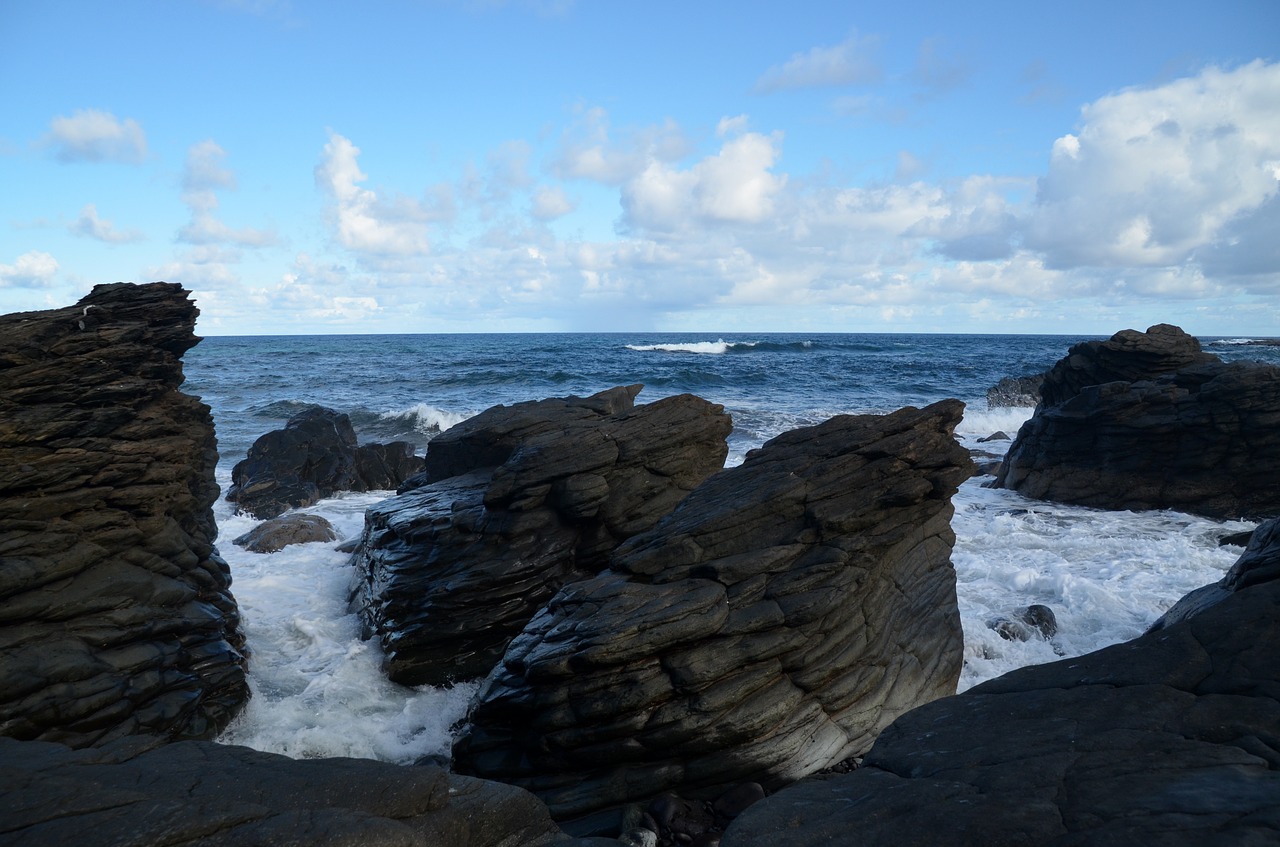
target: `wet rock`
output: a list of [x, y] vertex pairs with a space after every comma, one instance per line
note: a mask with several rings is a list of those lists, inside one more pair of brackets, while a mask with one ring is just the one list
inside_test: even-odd
[[392, 490], [423, 467], [423, 460], [415, 455], [409, 442], [359, 445], [349, 416], [320, 406], [313, 406], [291, 417], [283, 428], [264, 434], [249, 449], [245, 459], [237, 463], [232, 471], [233, 484], [227, 494], [227, 500], [236, 504], [237, 511], [262, 519], [273, 518], [292, 508], [309, 506], [338, 492]]
[[740, 465], [710, 477], [651, 530], [622, 543], [601, 575], [565, 585], [512, 642], [481, 690], [454, 756], [459, 769], [524, 785], [547, 801], [557, 819], [566, 821], [669, 791], [708, 801], [743, 781], [773, 788], [862, 751], [893, 718], [915, 705], [952, 692], [960, 670], [962, 645], [952, 565], [951, 495], [972, 470], [968, 456], [952, 436], [964, 405], [948, 400], [922, 410], [908, 408], [887, 416], [845, 416], [776, 437]]
[[987, 391], [988, 408], [1033, 407], [1037, 405], [1040, 399], [1040, 390], [1045, 378], [1044, 374], [1002, 378], [996, 385]]
[[1222, 847], [1280, 843], [1280, 753], [1277, 748], [1280, 698], [1280, 524], [1259, 547], [1220, 602], [1134, 640], [1082, 656], [1017, 671], [907, 713], [883, 733], [858, 770], [846, 775], [802, 781], [749, 808], [725, 832], [723, 847], [805, 847], [845, 842], [850, 832], [867, 844], [921, 845], [1034, 844], [1150, 844]]
[[1007, 441], [1011, 440], [1009, 435], [1002, 431], [998, 431], [990, 435], [979, 439], [978, 438], [978, 443], [986, 443], [996, 441]]
[[1253, 530], [1235, 533], [1221, 537], [1218, 542], [1219, 546], [1235, 546], [1246, 547], [1253, 534]]
[[209, 407], [181, 391], [183, 353], [200, 341], [193, 333], [198, 311], [181, 285], [100, 285], [73, 307], [0, 316], [0, 668], [0, 735], [85, 746], [135, 732], [182, 737], [210, 737], [226, 725], [247, 699], [242, 635], [228, 569], [215, 547], [216, 443]]
[[567, 397], [493, 408], [446, 431], [428, 445], [425, 473], [405, 484], [402, 493], [367, 510], [362, 545], [353, 557], [359, 576], [353, 599], [369, 633], [381, 639], [388, 676], [401, 684], [436, 684], [488, 674], [509, 642], [563, 583], [598, 572], [617, 543], [653, 526], [700, 482], [723, 466], [731, 422], [722, 407], [687, 394], [644, 405], [633, 404], [640, 386], [615, 388], [587, 398]]
[[1223, 363], [1199, 350], [1198, 342], [1175, 327], [1159, 325], [1142, 334], [1127, 329], [1108, 341], [1078, 344], [1047, 374], [1041, 406], [1020, 430], [997, 477], [996, 484], [1035, 498], [1109, 509], [1174, 509], [1217, 518], [1262, 517], [1280, 514], [1280, 426], [1280, 367], [1257, 362]]
[[1040, 604], [1033, 604], [1017, 611], [1008, 617], [1000, 617], [989, 620], [986, 625], [1006, 640], [1027, 642], [1034, 637], [1050, 641], [1058, 632], [1056, 617], [1051, 608]]
[[337, 534], [331, 523], [321, 516], [301, 513], [286, 515], [263, 522], [248, 532], [234, 539], [232, 543], [254, 553], [270, 553], [277, 552], [287, 546], [305, 543], [331, 541], [337, 539]]

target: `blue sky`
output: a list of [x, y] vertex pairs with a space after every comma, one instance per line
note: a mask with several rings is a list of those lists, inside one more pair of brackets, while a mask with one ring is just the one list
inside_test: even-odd
[[196, 291], [202, 334], [573, 330], [1102, 333], [1168, 321], [1200, 334], [1280, 335], [1280, 10], [1276, 1], [1201, 3], [633, 3], [575, 0], [341, 2], [270, 0], [63, 2], [0, 0], [0, 313], [70, 304], [99, 282], [171, 280]]

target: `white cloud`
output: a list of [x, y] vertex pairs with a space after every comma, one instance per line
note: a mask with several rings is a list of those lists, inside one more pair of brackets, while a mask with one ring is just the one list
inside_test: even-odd
[[360, 170], [357, 159], [361, 151], [349, 139], [330, 131], [329, 140], [323, 149], [322, 160], [315, 170], [316, 184], [331, 197], [334, 203], [332, 213], [338, 242], [346, 248], [373, 257], [426, 255], [430, 249], [426, 221], [430, 217], [420, 204], [408, 198], [393, 198], [389, 203], [373, 191], [359, 185], [367, 180], [367, 175]]
[[687, 155], [690, 145], [680, 128], [671, 120], [656, 126], [622, 131], [615, 139], [606, 111], [597, 107], [584, 110], [580, 119], [563, 134], [558, 152], [551, 163], [551, 172], [562, 179], [586, 179], [609, 185], [619, 185], [647, 168], [651, 162], [675, 162]]
[[145, 160], [147, 153], [146, 137], [141, 127], [134, 119], [121, 120], [111, 113], [94, 109], [77, 110], [71, 117], [59, 116], [52, 120], [45, 144], [54, 150], [55, 157], [61, 162], [113, 162], [137, 164]]
[[766, 94], [792, 89], [841, 86], [879, 82], [882, 76], [877, 56], [880, 38], [874, 35], [861, 36], [855, 32], [838, 45], [814, 47], [804, 52], [794, 54], [787, 62], [768, 68], [755, 83], [754, 93]]
[[228, 226], [216, 216], [219, 205], [217, 189], [235, 189], [236, 183], [234, 174], [222, 165], [227, 153], [215, 142], [207, 139], [189, 147], [182, 178], [182, 200], [191, 212], [191, 221], [179, 231], [177, 237], [179, 241], [197, 245], [232, 244], [249, 247], [264, 247], [275, 243], [277, 239], [275, 232], [250, 227], [234, 228]]
[[110, 244], [116, 244], [140, 241], [144, 238], [143, 234], [136, 229], [120, 230], [116, 229], [110, 221], [101, 219], [98, 214], [95, 204], [90, 203], [83, 207], [77, 220], [67, 228], [74, 235], [90, 238]]
[[17, 257], [13, 265], [0, 264], [0, 288], [39, 288], [50, 287], [59, 269], [59, 263], [52, 255], [41, 251], [29, 251]]
[[542, 221], [550, 221], [574, 211], [575, 205], [565, 194], [562, 189], [557, 187], [543, 186], [533, 195], [530, 213], [536, 219]]

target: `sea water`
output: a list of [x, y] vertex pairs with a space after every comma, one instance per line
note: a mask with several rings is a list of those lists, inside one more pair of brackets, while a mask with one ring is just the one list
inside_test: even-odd
[[[1073, 336], [570, 334], [229, 337], [208, 338], [186, 355], [186, 391], [201, 396], [212, 408], [220, 444], [219, 483], [227, 490], [231, 468], [257, 437], [313, 403], [349, 413], [362, 441], [411, 440], [421, 449], [438, 433], [491, 405], [572, 394], [585, 395], [617, 385], [644, 384], [638, 403], [688, 391], [725, 406], [734, 421], [728, 465], [740, 464], [747, 451], [784, 431], [843, 413], [879, 413], [956, 396], [968, 405], [956, 435], [965, 446], [1000, 455], [1009, 441], [977, 442], [999, 430], [1013, 436], [1032, 409], [988, 408], [984, 393], [1001, 378], [1043, 372], [1081, 338]], [[1182, 594], [1221, 577], [1241, 550], [1217, 545], [1221, 535], [1251, 528], [1249, 523], [1215, 521], [1174, 512], [1110, 512], [1030, 500], [1012, 492], [982, 487], [988, 476], [966, 481], [954, 499], [955, 564], [965, 645], [961, 690], [1021, 666], [1074, 656], [1138, 635]], [[297, 545], [273, 554], [250, 554], [230, 542], [256, 524], [221, 499], [215, 507], [221, 552], [230, 565], [249, 643], [252, 700], [221, 740], [297, 757], [358, 756], [402, 763], [447, 754], [453, 732], [476, 686], [406, 688], [384, 679], [377, 642], [361, 641], [359, 622], [346, 606], [353, 570], [331, 542]], [[1059, 630], [1051, 640], [1006, 641], [987, 625], [1032, 603], [1050, 606]], [[365, 509], [386, 495], [374, 493], [335, 496], [305, 510], [327, 518], [344, 538], [359, 535]], [[1280, 348], [1249, 345], [1246, 339], [1206, 339], [1206, 348], [1226, 359], [1258, 358], [1280, 364]]]

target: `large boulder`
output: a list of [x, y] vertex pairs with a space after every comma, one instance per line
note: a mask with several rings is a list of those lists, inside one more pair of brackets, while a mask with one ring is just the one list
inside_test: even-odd
[[743, 465], [710, 477], [654, 528], [623, 543], [599, 576], [564, 586], [513, 642], [482, 688], [454, 753], [460, 771], [516, 783], [540, 795], [569, 830], [584, 832], [618, 825], [613, 808], [669, 790], [711, 799], [736, 783], [753, 782], [772, 789], [863, 751], [895, 717], [921, 703], [954, 692], [961, 666], [962, 640], [950, 554], [953, 545], [951, 496], [973, 469], [967, 453], [952, 437], [964, 405], [954, 400], [882, 416], [842, 416], [779, 436], [749, 455]]
[[1219, 518], [1260, 517], [1280, 514], [1280, 393], [1280, 367], [1257, 362], [1224, 363], [1199, 351], [1198, 341], [1174, 327], [1160, 325], [1143, 334], [1125, 330], [1108, 341], [1077, 345], [1049, 372], [1042, 390], [1044, 397], [1034, 416], [1023, 425], [997, 476], [996, 484], [1035, 498], [1110, 509], [1174, 509]]
[[85, 746], [130, 733], [204, 738], [221, 730], [247, 699], [242, 636], [228, 568], [215, 549], [216, 443], [209, 407], [178, 390], [183, 381], [182, 354], [199, 341], [193, 331], [198, 310], [176, 283], [99, 285], [74, 307], [0, 317], [0, 634], [0, 735]]
[[405, 479], [422, 470], [423, 459], [414, 455], [410, 442], [358, 445], [356, 433], [347, 414], [314, 405], [291, 417], [283, 429], [268, 432], [255, 441], [245, 456], [232, 470], [233, 484], [227, 494], [227, 500], [236, 504], [236, 510], [260, 519], [274, 518], [291, 508], [308, 506], [341, 491], [395, 490]]
[[509, 642], [564, 582], [598, 572], [617, 543], [651, 527], [701, 481], [723, 466], [731, 422], [720, 406], [686, 394], [635, 407], [633, 400], [640, 386], [614, 388], [588, 398], [568, 397], [496, 407], [449, 429], [429, 444], [424, 473], [406, 483], [402, 493], [368, 509], [362, 542], [353, 558], [359, 575], [354, 596], [368, 633], [381, 639], [388, 676], [404, 684], [442, 683], [487, 675]]
[[1210, 603], [1132, 641], [1072, 659], [1026, 668], [908, 713], [883, 733], [858, 770], [846, 775], [803, 781], [749, 808], [725, 832], [722, 847], [805, 847], [845, 842], [855, 832], [860, 843], [922, 846], [1155, 844], [1209, 847], [1280, 843], [1280, 522], [1272, 522], [1219, 587], [1232, 586]]
[[105, 847], [168, 845], [255, 847], [262, 845], [307, 845], [311, 847], [536, 847], [564, 840], [544, 806], [526, 792], [510, 786], [449, 774], [437, 767], [405, 767], [368, 760], [340, 758], [301, 761], [240, 747], [197, 741], [160, 744], [158, 740], [134, 737], [89, 750], [73, 750], [58, 744], [0, 739], [0, 773], [5, 801], [0, 807], [0, 839], [7, 845]]

